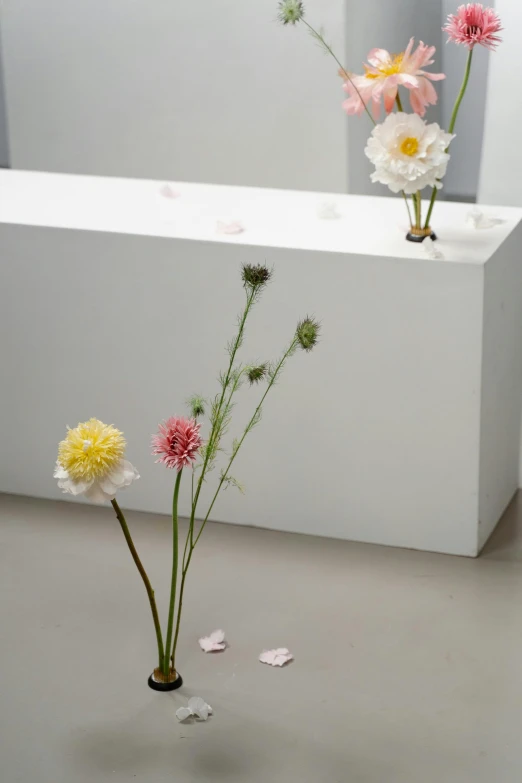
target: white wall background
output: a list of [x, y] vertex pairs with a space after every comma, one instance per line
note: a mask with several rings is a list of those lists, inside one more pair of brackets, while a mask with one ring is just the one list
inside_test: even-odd
[[518, 206], [522, 206], [522, 187], [520, 174], [522, 170], [522, 147], [520, 141], [520, 130], [522, 126], [522, 58], [521, 54], [522, 4], [517, 0], [497, 0], [496, 7], [503, 23], [503, 42], [491, 57], [483, 154], [479, 193], [479, 198], [482, 202]]
[[[335, 63], [315, 46], [303, 28], [284, 28], [275, 21], [278, 0], [199, 0], [195, 3], [169, 0], [0, 0], [12, 167], [19, 168], [93, 174], [368, 193], [379, 192], [369, 181], [370, 166], [362, 152], [371, 128], [365, 118], [346, 118], [340, 106], [344, 96]], [[323, 26], [329, 41], [351, 71], [360, 71], [369, 50], [376, 45], [400, 52], [411, 34], [438, 47], [434, 69], [448, 72], [447, 82], [439, 83], [440, 105], [429, 112], [429, 118], [447, 126], [464, 68], [465, 50], [443, 45], [442, 24], [447, 13], [454, 10], [459, 0], [307, 0], [306, 17], [317, 27]], [[446, 180], [447, 195], [473, 198], [476, 192], [483, 117], [486, 53], [478, 50], [464, 112], [460, 117], [452, 164]]]
[[[491, 58], [484, 142], [479, 192], [479, 201], [484, 203], [522, 206], [522, 187], [520, 175], [522, 168], [522, 148], [520, 144], [520, 129], [522, 125], [522, 67], [520, 31], [522, 27], [522, 6], [518, 0], [497, 0], [496, 8], [502, 20], [504, 28], [502, 44]], [[519, 484], [522, 486], [522, 464]], [[520, 343], [522, 351], [522, 334]]]
[[[208, 182], [343, 191], [347, 185], [345, 118], [339, 106], [342, 94], [334, 63], [319, 52], [303, 29], [284, 29], [276, 20], [277, 0], [109, 0], [2, 0], [2, 26], [12, 163], [14, 168]], [[307, 0], [307, 12], [327, 27], [332, 45], [343, 52], [344, 6], [342, 0]]]
[[9, 154], [8, 141], [7, 126], [6, 107], [3, 72], [1, 40], [0, 41], [0, 167], [6, 167], [9, 163]]
[[[448, 198], [457, 197], [472, 201], [477, 195], [485, 113], [487, 76], [490, 59], [493, 55], [481, 47], [475, 47], [472, 70], [466, 95], [462, 104], [455, 130], [456, 136], [451, 145], [452, 160], [443, 184]], [[465, 48], [445, 43], [447, 36], [443, 34], [443, 45], [441, 50], [442, 70], [447, 75], [442, 93], [442, 124], [445, 129], [449, 126], [454, 103], [461, 86], [466, 62], [467, 52]], [[442, 0], [443, 24], [449, 13], [455, 13], [455, 9], [459, 4], [459, 0]], [[495, 6], [493, 0], [488, 0], [487, 6]]]

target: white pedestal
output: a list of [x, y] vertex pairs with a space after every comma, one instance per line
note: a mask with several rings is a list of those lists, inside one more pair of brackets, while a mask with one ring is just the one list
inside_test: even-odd
[[[402, 200], [179, 184], [180, 197], [168, 202], [157, 195], [162, 183], [0, 171], [0, 252], [2, 275], [0, 299], [3, 375], [0, 490], [63, 499], [52, 478], [57, 443], [69, 426], [93, 415], [118, 425], [127, 435], [129, 457], [143, 477], [119, 498], [129, 508], [168, 513], [173, 474], [153, 463], [148, 442], [160, 419], [184, 411], [184, 400], [195, 391], [211, 396], [243, 298], [239, 265], [266, 261], [275, 268], [275, 278], [255, 312], [244, 348], [244, 359], [276, 358], [301, 316], [312, 312], [323, 321], [323, 340], [315, 352], [296, 356], [265, 406], [263, 424], [252, 433], [238, 462], [237, 476], [246, 486], [246, 496], [227, 491], [215, 507], [215, 520], [473, 556], [480, 550], [517, 488], [522, 397], [522, 324], [521, 209], [491, 210], [505, 221], [491, 230], [477, 231], [465, 223], [467, 205], [438, 203], [434, 222], [446, 260], [430, 260], [420, 246], [404, 242], [406, 224]], [[231, 436], [236, 435], [259, 392], [244, 389]], [[316, 207], [325, 200], [335, 200], [341, 219], [318, 220]], [[245, 233], [229, 236], [216, 234], [216, 220], [243, 222]]]

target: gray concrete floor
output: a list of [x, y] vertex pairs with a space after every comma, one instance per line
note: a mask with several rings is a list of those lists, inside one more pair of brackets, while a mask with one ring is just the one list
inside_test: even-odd
[[[227, 781], [286, 783], [517, 783], [522, 779], [522, 504], [516, 499], [481, 559], [471, 560], [219, 525], [210, 525], [201, 542], [190, 578], [178, 663], [187, 685], [174, 694], [156, 694], [145, 683], [155, 663], [154, 635], [146, 597], [111, 509], [0, 496], [0, 780], [4, 783], [170, 782]], [[128, 513], [128, 520], [165, 614], [169, 567], [169, 531], [167, 518]], [[214, 707], [215, 715], [207, 724], [179, 725], [174, 712], [191, 695], [201, 695]], [[281, 671], [257, 663], [259, 651], [270, 646], [289, 646], [296, 662]], [[197, 637], [223, 626], [232, 645], [224, 654], [206, 655], [199, 651]]]

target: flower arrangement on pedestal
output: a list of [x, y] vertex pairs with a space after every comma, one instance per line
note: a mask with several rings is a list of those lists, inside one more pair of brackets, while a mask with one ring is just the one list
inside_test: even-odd
[[[197, 395], [189, 400], [190, 418], [172, 417], [160, 423], [157, 434], [152, 437], [152, 454], [158, 457], [157, 462], [176, 472], [172, 506], [172, 569], [169, 607], [165, 637], [160, 623], [154, 590], [136, 549], [124, 515], [116, 499], [117, 491], [126, 487], [139, 478], [139, 472], [125, 458], [126, 440], [119, 430], [94, 418], [68, 430], [66, 437], [59, 445], [54, 476], [63, 492], [78, 496], [82, 495], [95, 502], [111, 501], [132, 556], [144, 583], [150, 604], [157, 642], [158, 663], [149, 679], [149, 686], [155, 690], [167, 691], [179, 688], [183, 681], [176, 668], [176, 655], [187, 575], [194, 552], [221, 491], [229, 486], [241, 487], [230, 472], [245, 439], [261, 420], [262, 407], [268, 394], [279, 379], [289, 359], [299, 350], [310, 352], [318, 342], [320, 324], [309, 316], [299, 322], [292, 337], [278, 360], [259, 364], [243, 364], [238, 358], [251, 312], [272, 277], [272, 272], [265, 265], [246, 265], [241, 269], [246, 301], [238, 319], [238, 328], [228, 347], [228, 367], [220, 376], [220, 391], [210, 402]], [[258, 404], [239, 437], [227, 449], [223, 441], [231, 426], [236, 394], [245, 382], [252, 386], [265, 385]], [[191, 471], [191, 498], [188, 530], [182, 552], [179, 545], [178, 504], [182, 477], [184, 470]], [[210, 505], [203, 515], [198, 516], [199, 502], [203, 485], [216, 465], [220, 455], [224, 461]], [[205, 440], [201, 434], [202, 422], [208, 410], [209, 435]]]
[[[460, 107], [468, 85], [474, 48], [477, 44], [493, 51], [501, 40], [498, 34], [502, 28], [499, 18], [494, 10], [479, 3], [470, 3], [459, 7], [456, 14], [450, 14], [443, 29], [448, 35], [448, 40], [468, 47], [468, 54], [462, 86], [456, 99], [447, 134], [435, 123], [427, 123], [423, 118], [428, 107], [437, 103], [437, 94], [432, 82], [444, 79], [444, 74], [424, 70], [433, 64], [436, 49], [421, 42], [416, 46], [412, 37], [403, 52], [396, 54], [377, 48], [370, 50], [362, 75], [352, 73], [343, 66], [321, 32], [312, 27], [305, 17], [304, 4], [299, 0], [282, 0], [279, 4], [279, 19], [284, 25], [301, 23], [327, 53], [336, 61], [347, 97], [343, 104], [346, 114], [366, 114], [374, 127], [364, 152], [376, 168], [370, 179], [388, 186], [392, 192], [403, 194], [411, 227], [406, 239], [421, 243], [427, 237], [436, 238], [430, 226], [434, 206], [450, 158], [449, 148]], [[433, 189], [426, 217], [422, 216], [421, 192], [426, 188]], [[400, 88], [408, 91], [412, 113], [404, 112]], [[379, 124], [382, 103], [387, 117]]]

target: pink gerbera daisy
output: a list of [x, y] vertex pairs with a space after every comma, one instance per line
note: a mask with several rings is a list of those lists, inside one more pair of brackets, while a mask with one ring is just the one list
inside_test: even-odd
[[423, 68], [434, 63], [433, 56], [436, 49], [421, 42], [413, 52], [414, 38], [411, 38], [405, 51], [394, 55], [383, 49], [374, 49], [370, 51], [364, 75], [354, 75], [342, 85], [349, 96], [342, 106], [348, 114], [361, 114], [366, 106], [372, 101], [374, 117], [379, 118], [381, 99], [384, 99], [385, 112], [390, 113], [393, 109], [397, 97], [399, 85], [409, 90], [411, 104], [414, 112], [423, 117], [427, 106], [437, 103], [437, 94], [431, 82], [444, 79], [446, 75], [426, 72]]
[[165, 464], [169, 468], [175, 468], [178, 472], [185, 467], [190, 466], [196, 459], [198, 451], [203, 443], [200, 434], [200, 426], [195, 419], [188, 419], [180, 417], [171, 417], [164, 422], [160, 423], [157, 434], [152, 437], [152, 454], [161, 456], [156, 462]]
[[494, 10], [479, 3], [470, 3], [460, 6], [457, 10], [457, 14], [448, 15], [447, 23], [443, 30], [449, 36], [448, 40], [467, 46], [470, 50], [477, 44], [481, 45], [488, 49], [493, 50], [503, 40], [496, 34], [502, 29], [500, 19]]

